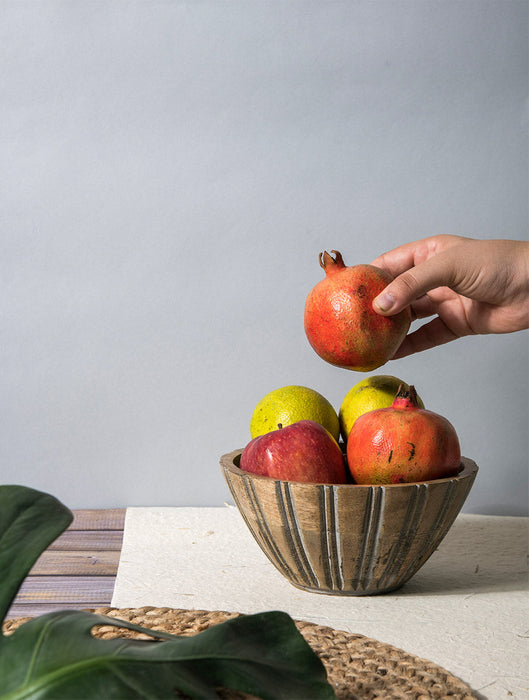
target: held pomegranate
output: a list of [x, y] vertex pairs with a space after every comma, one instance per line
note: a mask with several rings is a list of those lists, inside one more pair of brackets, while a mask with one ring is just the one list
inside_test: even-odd
[[460, 469], [461, 455], [458, 437], [452, 424], [445, 418], [431, 411], [419, 407], [414, 386], [410, 386], [408, 390], [400, 388], [391, 407], [379, 409], [363, 414], [354, 423], [347, 441], [347, 461], [349, 470], [356, 484], [388, 484], [416, 482], [454, 476]]
[[371, 371], [383, 365], [392, 357], [407, 333], [411, 322], [411, 313], [408, 307], [394, 316], [384, 317], [376, 313], [372, 307], [373, 300], [391, 281], [391, 276], [383, 270], [374, 266], [362, 264], [346, 268], [340, 252], [332, 250], [334, 258], [326, 251], [320, 255], [320, 264], [327, 274], [311, 291], [306, 300], [304, 318], [305, 332], [309, 342], [318, 355], [331, 364], [344, 368], [359, 371]]

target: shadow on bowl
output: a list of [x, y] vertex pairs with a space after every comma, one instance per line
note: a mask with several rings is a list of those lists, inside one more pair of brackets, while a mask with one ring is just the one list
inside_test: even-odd
[[378, 485], [339, 485], [292, 482], [256, 476], [238, 468], [241, 449], [221, 456], [220, 462], [227, 484], [237, 507], [253, 536], [272, 564], [296, 587], [308, 591], [332, 595], [373, 595], [393, 591], [410, 579], [434, 552], [450, 528], [461, 509], [474, 482], [478, 469], [476, 463], [464, 456], [459, 474], [449, 478], [406, 484]]

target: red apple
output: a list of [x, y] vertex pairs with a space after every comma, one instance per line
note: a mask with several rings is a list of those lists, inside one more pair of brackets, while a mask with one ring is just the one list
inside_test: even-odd
[[311, 420], [303, 420], [257, 437], [250, 441], [241, 454], [240, 469], [256, 474], [276, 479], [302, 482], [342, 484], [347, 482], [344, 457], [338, 444], [329, 432], [319, 424]]

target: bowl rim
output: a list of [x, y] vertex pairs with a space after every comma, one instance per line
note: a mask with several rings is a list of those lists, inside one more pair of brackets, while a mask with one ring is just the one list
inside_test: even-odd
[[461, 464], [459, 472], [453, 476], [445, 477], [429, 480], [389, 484], [356, 484], [352, 483], [342, 484], [338, 484], [327, 482], [306, 482], [275, 479], [267, 476], [254, 474], [241, 469], [235, 464], [235, 460], [242, 454], [243, 448], [239, 448], [221, 456], [220, 460], [220, 464], [224, 471], [228, 471], [235, 475], [270, 483], [277, 483], [294, 484], [306, 487], [315, 486], [330, 486], [336, 488], [357, 489], [389, 488], [394, 489], [410, 487], [420, 484], [438, 484], [475, 477], [479, 469], [475, 461], [464, 456], [461, 457]]

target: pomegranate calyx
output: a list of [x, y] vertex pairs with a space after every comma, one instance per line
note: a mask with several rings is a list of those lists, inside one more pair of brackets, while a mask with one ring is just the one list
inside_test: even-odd
[[346, 267], [342, 257], [341, 253], [335, 250], [331, 250], [331, 253], [334, 254], [334, 257], [326, 251], [320, 253], [319, 258], [320, 266], [325, 270], [326, 274], [331, 274], [340, 271]]
[[421, 409], [418, 400], [417, 393], [414, 386], [410, 385], [407, 389], [402, 383], [399, 387], [391, 408], [406, 409]]

